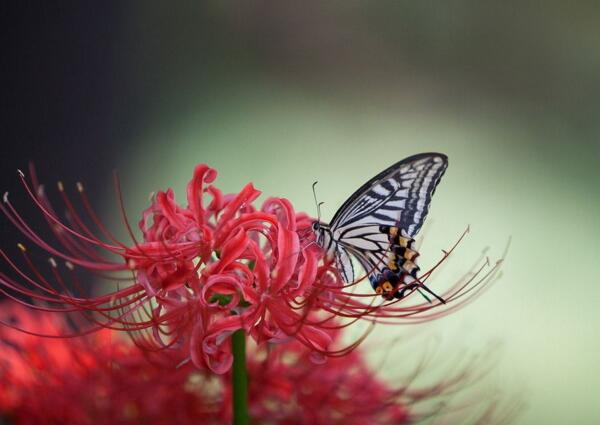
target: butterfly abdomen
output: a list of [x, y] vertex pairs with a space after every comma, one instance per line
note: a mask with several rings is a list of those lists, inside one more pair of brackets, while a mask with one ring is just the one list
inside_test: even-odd
[[380, 232], [388, 235], [388, 239], [390, 245], [387, 251], [386, 259], [387, 263], [384, 267], [381, 273], [375, 273], [370, 276], [371, 283], [376, 292], [387, 298], [393, 296], [398, 293], [400, 286], [413, 283], [420, 268], [416, 265], [416, 260], [419, 255], [418, 251], [413, 249], [414, 239], [408, 236], [404, 230], [394, 226], [385, 226], [383, 225], [379, 227]]

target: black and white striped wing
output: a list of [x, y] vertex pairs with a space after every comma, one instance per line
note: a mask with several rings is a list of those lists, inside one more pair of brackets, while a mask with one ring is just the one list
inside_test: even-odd
[[357, 233], [361, 226], [376, 225], [396, 226], [405, 231], [408, 236], [414, 237], [420, 229], [429, 210], [429, 205], [435, 189], [447, 167], [448, 161], [445, 155], [437, 153], [424, 153], [407, 158], [393, 165], [370, 180], [355, 192], [342, 206], [335, 215], [330, 224], [334, 240], [354, 246], [356, 239], [360, 237]]
[[[393, 165], [370, 180], [352, 195], [337, 212], [331, 222], [332, 237], [337, 244], [337, 250], [345, 249], [357, 259], [368, 274], [381, 271], [389, 262], [390, 242], [388, 234], [381, 231], [381, 226], [392, 226], [402, 229], [402, 234], [412, 238], [418, 233], [429, 210], [429, 204], [436, 187], [448, 165], [447, 156], [436, 153], [429, 153], [412, 156]], [[346, 282], [354, 281], [354, 273], [350, 276], [351, 266], [347, 265], [347, 253], [343, 252], [338, 260], [338, 266]], [[344, 261], [340, 261], [342, 256]]]
[[351, 257], [349, 255], [347, 250], [342, 246], [338, 244], [335, 251], [335, 261], [337, 270], [340, 272], [341, 276], [345, 282], [352, 282], [355, 275]]
[[[348, 258], [348, 252], [357, 259], [367, 274], [377, 271], [387, 264], [386, 260], [390, 245], [389, 239], [387, 234], [380, 231], [379, 225], [359, 225], [345, 228], [344, 237], [337, 245], [336, 254], [342, 250], [345, 254], [338, 258], [343, 259]], [[338, 260], [336, 264], [346, 282], [353, 282], [355, 277], [353, 269]], [[340, 264], [344, 266], [342, 270]]]

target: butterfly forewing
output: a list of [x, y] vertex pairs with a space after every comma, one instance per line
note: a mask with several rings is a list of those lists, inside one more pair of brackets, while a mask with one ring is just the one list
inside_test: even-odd
[[430, 200], [435, 188], [447, 167], [447, 156], [440, 154], [420, 154], [406, 159], [393, 165], [369, 181], [353, 194], [336, 213], [331, 223], [334, 239], [343, 242], [341, 235], [348, 226], [375, 224], [401, 227], [409, 236], [415, 236], [419, 231], [428, 212]]

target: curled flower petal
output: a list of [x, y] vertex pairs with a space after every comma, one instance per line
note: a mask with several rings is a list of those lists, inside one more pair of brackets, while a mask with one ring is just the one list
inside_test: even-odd
[[276, 215], [279, 221], [286, 229], [294, 231], [296, 230], [296, 214], [290, 201], [284, 198], [273, 198], [273, 197], [266, 200], [262, 207], [262, 211], [268, 212]]
[[[206, 307], [215, 307], [230, 310], [236, 307], [240, 300], [240, 294], [243, 290], [238, 279], [233, 276], [225, 275], [211, 275], [204, 286], [202, 287], [200, 300]], [[222, 298], [218, 298], [219, 295], [223, 295], [228, 297], [227, 302], [222, 302]]]
[[316, 279], [318, 268], [318, 259], [317, 254], [313, 251], [309, 250], [305, 250], [302, 252], [303, 262], [298, 273], [298, 285], [294, 288], [294, 293], [300, 294], [304, 294]]
[[230, 237], [223, 245], [220, 255], [219, 260], [215, 265], [214, 269], [210, 269], [212, 273], [218, 273], [228, 266], [234, 261], [240, 258], [245, 251], [249, 241], [247, 236], [242, 229], [238, 229], [233, 236]]
[[244, 327], [244, 321], [240, 316], [236, 315], [220, 319], [219, 321], [213, 323], [207, 331], [202, 342], [202, 348], [204, 355], [204, 359], [207, 365], [214, 373], [221, 374], [226, 373], [230, 369], [233, 362], [233, 357], [231, 353], [230, 341], [228, 337], [235, 331]]
[[299, 253], [299, 238], [297, 233], [293, 231], [287, 230], [280, 224], [278, 226], [278, 238], [277, 242], [278, 254], [278, 261], [272, 273], [272, 291], [276, 293], [285, 285], [288, 284], [295, 271], [296, 266]]
[[217, 243], [222, 242], [222, 238], [226, 235], [225, 229], [227, 229], [230, 222], [243, 205], [248, 204], [255, 200], [261, 193], [261, 192], [255, 189], [253, 185], [250, 183], [242, 189], [238, 195], [225, 206], [219, 218], [217, 229], [219, 236], [217, 236]]
[[192, 181], [188, 184], [187, 189], [188, 205], [194, 216], [198, 226], [203, 226], [205, 221], [205, 210], [203, 206], [204, 187], [204, 183], [212, 183], [215, 179], [217, 175], [217, 171], [204, 164], [200, 164], [195, 167]]

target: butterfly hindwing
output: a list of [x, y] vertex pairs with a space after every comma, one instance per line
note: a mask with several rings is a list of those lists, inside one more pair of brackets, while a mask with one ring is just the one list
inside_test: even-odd
[[354, 269], [351, 258], [346, 250], [343, 246], [337, 246], [335, 253], [335, 261], [337, 269], [341, 275], [342, 279], [346, 282], [352, 282], [354, 279]]
[[[336, 256], [337, 266], [346, 282], [352, 282], [355, 278], [353, 269], [351, 266], [351, 260], [348, 256], [349, 253], [356, 258], [364, 269], [368, 272], [373, 270], [373, 264], [382, 263], [378, 260], [384, 256], [389, 247], [388, 236], [382, 233], [379, 225], [364, 226], [360, 225], [346, 227], [340, 239], [344, 242], [337, 243], [336, 252]], [[340, 264], [344, 264], [346, 256], [350, 265], [340, 269]]]

